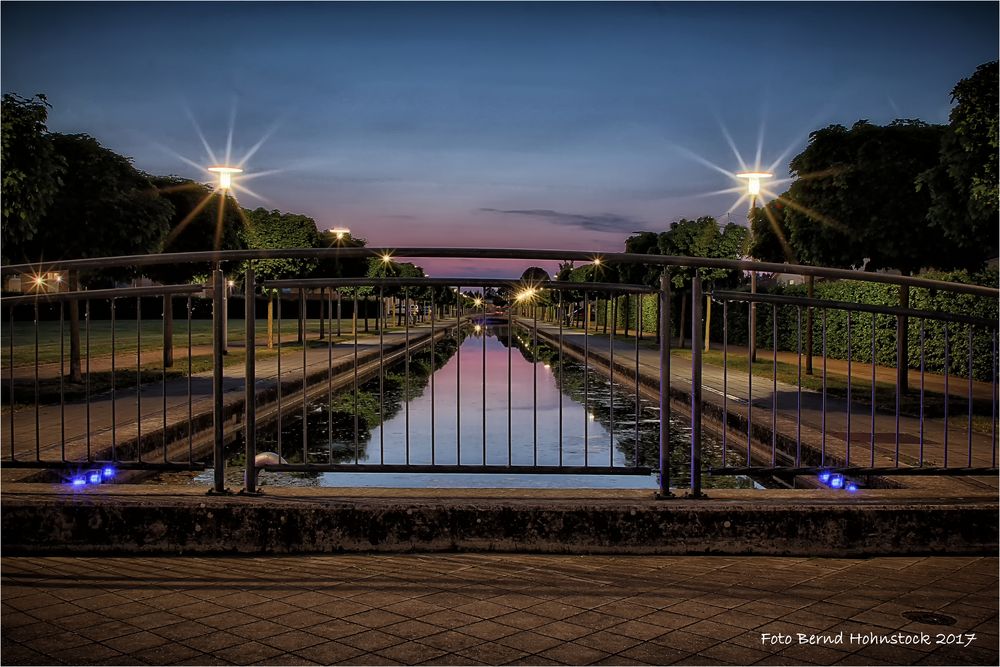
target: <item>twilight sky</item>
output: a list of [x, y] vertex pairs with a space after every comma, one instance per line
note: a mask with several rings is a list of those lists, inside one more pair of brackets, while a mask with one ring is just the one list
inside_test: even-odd
[[[234, 161], [265, 139], [244, 165], [251, 177], [240, 181], [263, 199], [238, 192], [242, 204], [312, 215], [320, 229], [345, 225], [375, 246], [424, 245], [619, 250], [633, 230], [663, 230], [674, 219], [704, 215], [726, 216], [738, 195], [712, 193], [735, 186], [733, 179], [702, 161], [736, 172], [740, 164], [726, 137], [752, 168], [760, 145], [760, 165], [787, 177], [789, 159], [804, 148], [809, 132], [832, 123], [918, 118], [935, 123], [947, 122], [952, 86], [982, 63], [997, 58], [998, 3], [279, 3], [2, 3], [2, 91], [47, 95], [52, 106], [50, 130], [89, 133], [148, 172], [209, 180], [184, 158], [202, 166], [212, 161], [198, 134], [222, 160], [231, 126]], [[471, 274], [475, 266], [426, 262], [429, 273]], [[731, 211], [734, 222], [745, 216], [745, 205]]]

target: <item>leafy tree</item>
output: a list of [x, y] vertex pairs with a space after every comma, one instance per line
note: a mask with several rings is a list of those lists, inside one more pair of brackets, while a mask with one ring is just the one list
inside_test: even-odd
[[[160, 197], [146, 175], [135, 169], [130, 160], [103, 147], [96, 139], [84, 134], [71, 135], [51, 134], [52, 145], [66, 164], [63, 182], [32, 237], [13, 244], [16, 254], [32, 259], [67, 259], [142, 254], [156, 248], [167, 232], [172, 208], [170, 203]], [[70, 301], [70, 381], [81, 382], [78, 303]], [[128, 268], [102, 272], [108, 277], [121, 277], [134, 272]], [[78, 288], [79, 277], [71, 270], [67, 284], [72, 291]]]
[[[746, 254], [748, 231], [745, 227], [729, 223], [721, 231], [715, 218], [710, 216], [704, 216], [694, 220], [683, 219], [671, 224], [669, 231], [659, 234], [658, 241], [660, 253], [664, 255], [693, 257], [738, 259]], [[715, 284], [722, 284], [736, 285], [740, 279], [740, 272], [724, 269], [698, 269], [698, 276]], [[683, 291], [688, 290], [696, 270], [689, 267], [676, 267], [671, 269], [671, 281], [674, 286]], [[685, 329], [686, 301], [682, 295], [680, 324], [681, 344], [684, 345]], [[710, 297], [706, 293], [707, 307], [705, 314], [710, 315]]]
[[[268, 211], [262, 207], [245, 212], [247, 223], [243, 229], [244, 241], [249, 249], [288, 249], [317, 247], [319, 238], [315, 222], [312, 218], [300, 214], [284, 213], [277, 210]], [[317, 261], [289, 258], [254, 260], [254, 270], [257, 278], [265, 280], [274, 280], [286, 278], [304, 277], [314, 271], [317, 265]], [[268, 301], [268, 348], [273, 346], [273, 293]], [[304, 333], [301, 326], [302, 319], [300, 314], [299, 340], [304, 342]], [[248, 264], [244, 263], [243, 272]]]
[[927, 216], [931, 197], [925, 192], [918, 192], [915, 186], [916, 177], [938, 162], [938, 149], [944, 128], [913, 120], [897, 120], [887, 126], [877, 126], [861, 120], [848, 129], [840, 125], [833, 125], [811, 133], [808, 147], [790, 162], [791, 172], [797, 177], [780, 201], [786, 206], [784, 218], [790, 232], [790, 241], [803, 263], [841, 267], [866, 266], [868, 270], [894, 269], [908, 275], [926, 266], [949, 268], [958, 261], [956, 249], [942, 243], [941, 234], [929, 226], [920, 224]]
[[998, 242], [998, 130], [998, 85], [998, 62], [994, 61], [978, 67], [974, 74], [958, 83], [952, 91], [952, 101], [956, 103], [950, 115], [950, 123], [941, 140], [938, 164], [918, 176], [917, 189], [928, 191], [932, 200], [926, 219], [929, 224], [960, 249], [958, 265], [971, 270], [979, 269], [984, 261], [996, 255]]
[[750, 213], [750, 237], [748, 249], [748, 256], [760, 261], [782, 263], [780, 262], [797, 263], [796, 254], [789, 240], [790, 232], [785, 217], [787, 207], [784, 201], [787, 197], [787, 193], [761, 207], [754, 207]]
[[47, 210], [51, 206], [62, 183], [62, 176], [65, 171], [65, 159], [58, 153], [46, 128], [47, 113], [50, 107], [45, 96], [40, 94], [29, 99], [13, 94], [2, 95], [2, 188], [3, 194], [2, 217], [2, 245], [5, 259], [22, 260], [10, 250], [33, 238]]

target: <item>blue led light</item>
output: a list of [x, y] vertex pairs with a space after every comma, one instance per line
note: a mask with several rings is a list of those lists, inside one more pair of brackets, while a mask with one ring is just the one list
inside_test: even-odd
[[103, 467], [102, 474], [104, 478], [113, 478], [116, 472], [113, 467]]
[[834, 489], [840, 489], [844, 487], [845, 481], [843, 475], [839, 474], [834, 474], [830, 476], [829, 486]]
[[83, 487], [86, 483], [86, 479], [83, 477], [76, 477], [72, 479], [71, 484], [75, 487]]
[[852, 493], [857, 491], [858, 487], [856, 483], [852, 482], [848, 482], [845, 487], [847, 491]]
[[824, 484], [828, 484], [831, 476], [831, 473], [828, 471], [821, 471], [818, 476], [819, 481]]
[[102, 480], [102, 472], [98, 470], [94, 470], [90, 471], [86, 474], [86, 479], [87, 483], [92, 484], [100, 484]]

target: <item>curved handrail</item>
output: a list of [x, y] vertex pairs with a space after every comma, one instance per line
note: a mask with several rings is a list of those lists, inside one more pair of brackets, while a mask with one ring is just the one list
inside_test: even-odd
[[787, 273], [806, 276], [903, 285], [997, 298], [1000, 294], [999, 288], [907, 276], [815, 266], [714, 258], [687, 257], [609, 252], [496, 248], [453, 248], [412, 247], [408, 248], [309, 248], [209, 251], [152, 254], [68, 260], [48, 260], [36, 263], [0, 266], [0, 275], [19, 273], [42, 273], [60, 269], [64, 270], [159, 265], [177, 263], [205, 263], [276, 259], [345, 259], [390, 256], [394, 259], [411, 258], [517, 259], [535, 261], [579, 261], [588, 262], [598, 259], [607, 264], [643, 264], [667, 267], [712, 268], [769, 273]]

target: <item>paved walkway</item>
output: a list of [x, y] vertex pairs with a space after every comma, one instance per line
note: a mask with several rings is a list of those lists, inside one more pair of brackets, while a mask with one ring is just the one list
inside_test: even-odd
[[[241, 664], [624, 665], [751, 665], [996, 665], [998, 660], [998, 560], [994, 558], [878, 558], [861, 560], [739, 557], [637, 557], [462, 554], [370, 555], [242, 558], [161, 557], [136, 558], [6, 557], [2, 559], [3, 664]], [[879, 641], [918, 641], [923, 635], [928, 643], [874, 644]], [[810, 646], [810, 638], [827, 643]]]
[[[67, 460], [85, 460], [88, 451], [99, 457], [110, 457], [111, 446], [118, 447], [138, 436], [160, 438], [164, 428], [184, 427], [190, 415], [212, 415], [212, 370], [185, 377], [143, 385], [138, 396], [134, 385], [90, 397], [89, 407], [86, 400], [69, 401], [64, 405], [31, 406], [4, 415], [0, 450], [5, 458], [10, 458], [12, 445], [18, 459], [59, 460], [63, 457], [63, 441]], [[331, 363], [331, 349], [323, 344], [306, 348], [304, 360], [302, 347], [291, 349], [275, 355], [257, 360], [255, 382], [259, 394], [276, 386], [280, 366], [282, 383], [301, 382], [304, 366], [307, 375], [326, 372]], [[225, 405], [242, 402], [244, 387], [244, 364], [225, 366], [223, 385]], [[353, 366], [355, 346], [352, 339], [332, 345], [332, 363], [335, 377], [343, 374], [336, 368], [344, 363]], [[379, 359], [379, 335], [359, 335], [357, 341], [357, 356], [362, 362]], [[382, 344], [384, 350], [403, 345], [407, 336], [405, 332], [384, 333]], [[411, 346], [430, 336], [430, 325], [412, 326], [408, 334]], [[170, 449], [169, 460], [186, 460], [189, 454], [184, 430], [184, 445]], [[162, 443], [157, 452], [147, 452], [146, 461], [163, 461]], [[24, 472], [4, 470], [3, 479], [7, 481], [23, 476]], [[436, 324], [438, 334], [455, 322], [446, 320]], [[264, 409], [260, 403], [258, 413]]]
[[[897, 418], [894, 413], [872, 412], [871, 406], [828, 396], [824, 399], [822, 392], [807, 389], [755, 375], [751, 386], [747, 372], [704, 364], [702, 372], [703, 400], [716, 407], [720, 414], [724, 410], [752, 420], [758, 439], [762, 428], [769, 433], [773, 422], [779, 434], [807, 443], [814, 449], [845, 461], [850, 441], [850, 462], [855, 465], [870, 466], [874, 447], [874, 465], [880, 467], [915, 465], [922, 459], [926, 465], [944, 465], [947, 441], [947, 463], [952, 466], [987, 467], [996, 465], [997, 445], [992, 434], [969, 428], [967, 411], [951, 415], [946, 427], [943, 418], [920, 418], [901, 415]], [[614, 362], [626, 368], [626, 373], [616, 372], [616, 379], [627, 387], [633, 383], [636, 354], [634, 342], [614, 340]], [[691, 386], [691, 359], [673, 355], [671, 359], [671, 386], [688, 394]], [[659, 350], [640, 346], [639, 353], [640, 374], [646, 381], [657, 385], [659, 376]], [[610, 337], [590, 334], [586, 343], [591, 359], [609, 358]], [[741, 433], [730, 429], [726, 437], [731, 451], [746, 453], [746, 426]], [[582, 351], [584, 347], [583, 332], [577, 329], [563, 329], [563, 343]], [[539, 332], [555, 340], [558, 335], [558, 326], [539, 323]], [[997, 487], [997, 477], [976, 479], [972, 484]], [[822, 365], [814, 367], [815, 376], [822, 378]], [[767, 441], [763, 454], [770, 459], [770, 445]], [[949, 480], [946, 484], [968, 483]]]

